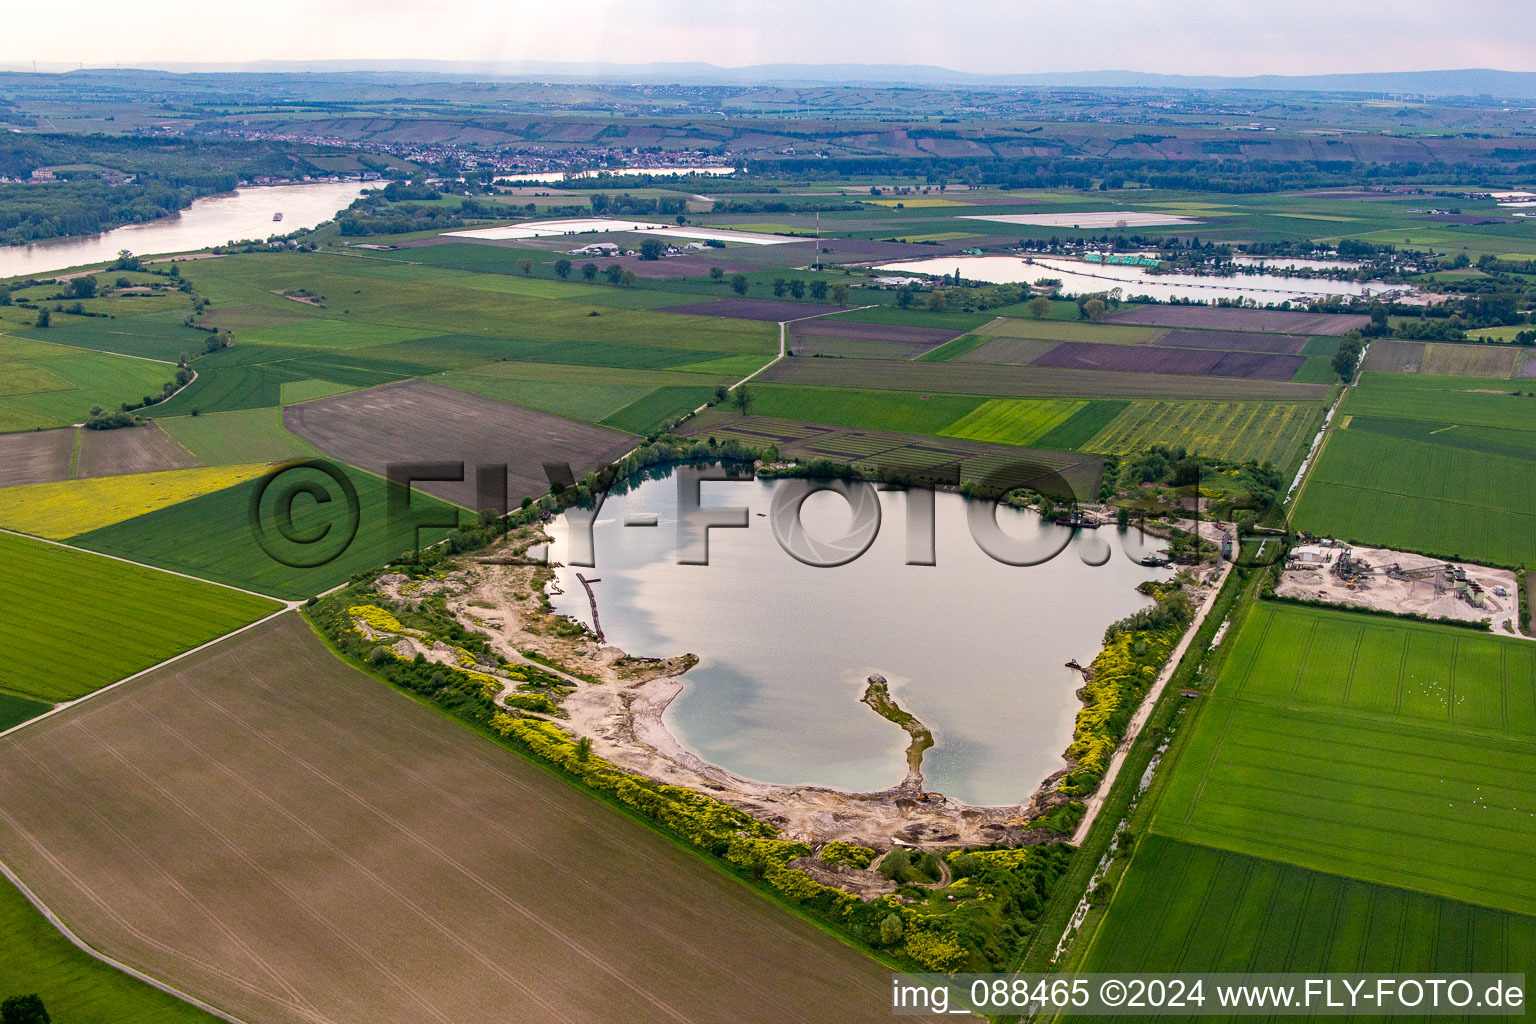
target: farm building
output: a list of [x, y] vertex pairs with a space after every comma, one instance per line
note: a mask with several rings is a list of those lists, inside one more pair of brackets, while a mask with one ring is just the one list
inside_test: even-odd
[[591, 256], [619, 256], [622, 252], [621, 247], [614, 243], [608, 242], [597, 242], [570, 251], [570, 255]]

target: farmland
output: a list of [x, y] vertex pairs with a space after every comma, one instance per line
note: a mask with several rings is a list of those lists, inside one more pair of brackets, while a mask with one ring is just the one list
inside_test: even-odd
[[[1512, 432], [1500, 455], [1484, 448], [1466, 434], [1457, 435], [1453, 427], [1482, 421], [1510, 422], [1513, 417], [1485, 400], [1507, 396], [1474, 395], [1461, 416], [1433, 427], [1447, 433], [1420, 432], [1415, 440], [1371, 430], [1342, 429], [1328, 439], [1321, 459], [1299, 497], [1293, 521], [1297, 527], [1317, 533], [1453, 557], [1513, 565], [1536, 561], [1532, 509], [1536, 504], [1536, 461], [1521, 452], [1531, 443], [1523, 431]], [[1427, 415], [1459, 411], [1450, 403], [1435, 400], [1448, 392], [1410, 392], [1413, 410]], [[1375, 395], [1368, 404], [1376, 408], [1395, 408]]]
[[778, 363], [760, 379], [776, 382], [826, 386], [843, 386], [1014, 397], [1190, 398], [1316, 401], [1327, 395], [1324, 385], [1256, 379], [1218, 379], [1166, 374], [1119, 372], [1027, 366], [998, 366], [960, 361], [945, 363], [874, 360], [834, 360], [796, 357]]
[[908, 359], [923, 355], [956, 338], [961, 332], [948, 329], [889, 324], [870, 324], [821, 319], [797, 322], [790, 326], [791, 349], [798, 355], [858, 358]]
[[[940, 433], [949, 436], [1022, 445], [1035, 443], [1073, 420], [1087, 409], [1090, 403], [1082, 400], [1067, 400], [993, 399], [946, 426]], [[1115, 407], [1118, 403], [1093, 403]], [[1094, 415], [1103, 415], [1102, 410], [1095, 410]]]
[[0, 886], [0, 945], [6, 949], [6, 957], [0, 961], [0, 992], [38, 994], [55, 1020], [89, 1024], [213, 1024], [218, 1019], [96, 960], [71, 944], [9, 883]]
[[[414, 381], [326, 398], [285, 408], [283, 415], [286, 428], [323, 452], [383, 477], [392, 462], [465, 462], [469, 467], [505, 463], [508, 467], [508, 496], [514, 503], [524, 496], [538, 496], [550, 488], [541, 466], [547, 462], [569, 462], [578, 476], [620, 456], [635, 445], [632, 436], [618, 431], [592, 426], [425, 381]], [[475, 508], [475, 482], [471, 468], [462, 482], [421, 482], [418, 488], [466, 508]]]
[[111, 430], [81, 430], [75, 475], [82, 478], [138, 474], [194, 468], [200, 463], [191, 453], [154, 424], [136, 428]]
[[1365, 317], [1237, 308], [1211, 309], [1206, 306], [1141, 306], [1111, 314], [1107, 319], [1114, 323], [1177, 328], [1196, 328], [1229, 331], [1277, 333], [1303, 335], [1336, 335], [1365, 326], [1368, 321]]
[[1536, 957], [1536, 918], [1332, 874], [1150, 834], [1140, 842], [1135, 861], [1080, 967], [1086, 971], [1341, 972], [1413, 973], [1430, 964], [1444, 972], [1519, 971]]
[[1147, 346], [1125, 346], [1095, 343], [1064, 342], [1031, 360], [1032, 366], [1086, 369], [1140, 373], [1206, 375], [1240, 378], [1264, 378], [1279, 381], [1292, 379], [1305, 360], [1300, 356]]
[[77, 430], [70, 428], [45, 431], [32, 431], [10, 434], [0, 434], [0, 488], [68, 479], [71, 473], [73, 455], [77, 438]]
[[[1342, 613], [1259, 604], [1248, 613], [1214, 690], [1174, 769], [1154, 819], [1153, 830], [1170, 837], [1524, 914], [1536, 912], [1536, 884], [1524, 868], [1536, 834], [1536, 747], [1529, 738], [1536, 725], [1536, 649], [1529, 644], [1446, 627], [1390, 622]], [[1405, 843], [1413, 843], [1413, 858], [1392, 856]], [[1436, 828], [1423, 828], [1431, 807]]]
[[164, 418], [155, 421], [162, 430], [205, 465], [214, 466], [250, 462], [271, 462], [311, 457], [316, 454], [314, 449], [285, 430], [282, 425], [281, 411], [276, 408], [256, 408], [228, 412]]
[[0, 532], [0, 580], [8, 596], [9, 610], [0, 624], [0, 641], [8, 653], [3, 690], [48, 702], [72, 699], [226, 633], [279, 608], [275, 602], [134, 565]]
[[1127, 454], [1157, 444], [1180, 447], [1205, 457], [1233, 462], [1270, 462], [1281, 468], [1293, 468], [1305, 453], [1321, 420], [1322, 411], [1317, 405], [1300, 403], [1135, 401], [1082, 446], [1085, 450], [1108, 454]]
[[1352, 414], [1431, 420], [1462, 425], [1531, 429], [1536, 420], [1536, 399], [1512, 393], [1516, 390], [1509, 382], [1487, 381], [1462, 378], [1428, 377], [1367, 373], [1360, 386], [1350, 390], [1342, 411]]
[[250, 480], [265, 471], [265, 465], [238, 465], [215, 468], [198, 468], [36, 484], [0, 489], [0, 526], [51, 539], [63, 539], [142, 516]]
[[[353, 572], [400, 556], [418, 546], [410, 528], [401, 523], [392, 528], [387, 512], [385, 481], [355, 468], [332, 467], [350, 481], [358, 496], [355, 537], [329, 562], [311, 567], [303, 563], [335, 550], [329, 546], [320, 551], [280, 543], [274, 535], [269, 541], [293, 566], [277, 560], [259, 543], [250, 518], [250, 503], [262, 481], [250, 478], [270, 471], [261, 464], [239, 483], [70, 537], [73, 545], [182, 572], [198, 577], [288, 599], [302, 599], [341, 583]], [[292, 487], [311, 484], [331, 499], [326, 505], [304, 499], [293, 504], [293, 528], [298, 536], [334, 530], [337, 540], [326, 545], [344, 542], [352, 521], [337, 482], [327, 474], [305, 468], [296, 479], [284, 475], [282, 488], [271, 488], [261, 509], [261, 521], [271, 524], [278, 513], [275, 502]], [[419, 491], [410, 497], [411, 513], [456, 521], [457, 509]], [[446, 530], [422, 529], [419, 542], [427, 545], [441, 539]], [[0, 499], [14, 492], [0, 490]]]
[[986, 400], [971, 396], [945, 395], [920, 396], [900, 392], [844, 388], [803, 387], [790, 385], [762, 385], [753, 389], [753, 411], [760, 416], [789, 420], [801, 420], [839, 426], [940, 435], [954, 422], [969, 414]]
[[[300, 162], [262, 139], [320, 135], [349, 141], [317, 169], [383, 167], [399, 181], [290, 242], [220, 245], [210, 258], [96, 271], [97, 295], [79, 279], [7, 281], [0, 311], [0, 525], [81, 548], [0, 533], [8, 606], [0, 637], [14, 667], [0, 682], [0, 731], [83, 694], [90, 698], [0, 740], [0, 853], [95, 945], [250, 1020], [713, 1020], [729, 996], [734, 1020], [860, 1020], [883, 1014], [886, 972], [712, 868], [628, 815], [479, 733], [490, 691], [465, 715], [433, 677], [481, 644], [412, 662], [342, 615], [354, 590], [310, 605], [333, 650], [294, 611], [109, 692], [100, 688], [280, 607], [215, 582], [297, 602], [389, 564], [379, 599], [414, 626], [455, 614], [449, 568], [485, 569], [477, 466], [510, 463], [508, 498], [559, 509], [547, 463], [584, 473], [637, 448], [629, 467], [750, 447], [840, 474], [845, 465], [977, 484], [1003, 468], [1066, 477], [1077, 497], [1172, 518], [1191, 507], [1190, 460], [1233, 462], [1201, 482], [1214, 515], [1514, 566], [1536, 561], [1536, 362], [1516, 337], [1531, 324], [1531, 227], [1483, 194], [1535, 159], [1528, 110], [1435, 100], [1276, 102], [1196, 91], [1116, 125], [1114, 94], [979, 89], [964, 110], [918, 86], [692, 89], [611, 84], [362, 85], [340, 74], [277, 95], [266, 75], [226, 94], [211, 76], [177, 76], [188, 103], [114, 104], [112, 121], [57, 96], [0, 104], [0, 123], [41, 148], [83, 123], [172, 150], [179, 133], [247, 136], [257, 158], [241, 176]], [[1219, 594], [1179, 564], [1150, 616], [1213, 608], [1108, 793], [1074, 770], [999, 845], [1039, 841], [1077, 886], [1033, 887], [1045, 910], [975, 892], [975, 873], [934, 891], [901, 889], [900, 930], [923, 905], [996, 930], [961, 934], [973, 963], [1016, 948], [1042, 963], [1098, 864], [1124, 814], [1127, 831], [1069, 969], [1522, 969], [1536, 951], [1536, 653], [1517, 638], [1257, 600], [1262, 577], [1236, 570]], [[9, 985], [40, 990], [58, 1021], [201, 1018], [111, 983], [0, 898], [0, 934], [40, 952]], [[1258, 259], [1301, 260], [1308, 289], [1400, 288], [1394, 299], [1314, 301], [1253, 281], [1282, 308], [1155, 304], [1091, 263], [1158, 259], [1158, 272], [1211, 274], [1211, 296], [1244, 288]], [[636, 230], [475, 240], [448, 232], [604, 213], [692, 230], [774, 232], [776, 244], [664, 245]], [[1152, 641], [1119, 635], [1085, 688], [1075, 752], [1134, 710], [1099, 685]], [[670, 146], [751, 161], [730, 178], [624, 179], [622, 161]], [[502, 707], [517, 729], [559, 724], [602, 745], [610, 733], [542, 681]], [[387, 515], [391, 464], [463, 462], [463, 481], [416, 481], [409, 511], [440, 523], [417, 532]], [[158, 396], [184, 352], [197, 379], [174, 398], [135, 410], [150, 424], [107, 432], [71, 428], [91, 410]], [[512, 153], [538, 167], [601, 159], [614, 179], [511, 186], [484, 172]], [[126, 188], [80, 152], [52, 188], [1, 184], [5, 197]], [[952, 960], [873, 916], [849, 937], [916, 964]], [[770, 890], [811, 916], [844, 899], [784, 867]], [[1036, 283], [963, 280], [966, 255], [1034, 261]], [[942, 849], [930, 801], [901, 794], [902, 842]], [[1340, 391], [1344, 398], [1294, 503], [1283, 492]], [[892, 278], [872, 263], [937, 256], [927, 278]], [[420, 669], [422, 706], [383, 681]], [[1360, 385], [1346, 379], [1358, 329], [1369, 352]], [[522, 635], [535, 648], [571, 625], [541, 620]], [[521, 564], [515, 600], [538, 602], [539, 577]], [[401, 556], [469, 526], [420, 560]], [[591, 241], [639, 253], [571, 252]], [[1173, 530], [1176, 561], [1196, 546]]]
[[944, 467], [958, 468], [961, 481], [979, 481], [998, 471], [1027, 467], [1032, 479], [1043, 479], [1054, 473], [1070, 487], [1073, 496], [1088, 500], [1096, 495], [1102, 472], [1102, 461], [1095, 457], [1017, 446], [871, 430], [856, 430], [756, 416], [740, 416], [712, 410], [685, 425], [684, 432], [690, 436], [733, 439], [757, 448], [775, 447], [782, 456], [808, 460], [823, 459], [869, 469], [895, 470], [917, 474]]
[[[703, 1019], [745, 990], [755, 996], [733, 1013], [743, 1021], [884, 1019], [885, 972], [862, 955], [773, 906], [713, 867], [517, 756], [340, 662], [296, 615], [288, 615], [103, 696], [84, 712], [62, 714], [0, 742], [0, 787], [10, 795], [0, 825], [0, 853], [87, 942], [249, 1019], [298, 1022], [323, 1017], [394, 1022], [485, 1018], [675, 1020], [678, 1013]], [[275, 861], [296, 858], [309, 866], [302, 873], [280, 870]], [[83, 813], [60, 816], [63, 803]], [[459, 966], [442, 971], [444, 954]]]
[[159, 395], [163, 386], [175, 376], [173, 365], [0, 336], [0, 432], [48, 428], [83, 421], [95, 404], [111, 409], [124, 402], [138, 403], [146, 395]]

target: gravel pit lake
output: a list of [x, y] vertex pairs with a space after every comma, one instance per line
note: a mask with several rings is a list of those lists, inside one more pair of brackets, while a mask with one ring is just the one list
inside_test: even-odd
[[[873, 544], [859, 559], [833, 569], [804, 565], [781, 548], [766, 517], [778, 481], [749, 479], [702, 483], [703, 507], [747, 506], [747, 528], [709, 530], [708, 565], [678, 565], [678, 482], [672, 468], [647, 472], [626, 491], [610, 493], [593, 526], [594, 568], [558, 567], [554, 609], [591, 626], [591, 611], [578, 572], [592, 581], [607, 642], [635, 656], [700, 655], [662, 719], [682, 745], [704, 759], [750, 779], [868, 791], [895, 786], [904, 776], [907, 734], [859, 701], [871, 673], [885, 675], [895, 700], [932, 730], [935, 742], [922, 761], [926, 787], [972, 804], [999, 805], [1025, 802], [1046, 777], [1064, 767], [1063, 752], [1071, 741], [1082, 677], [1064, 664], [1073, 659], [1086, 665], [1098, 654], [1106, 625], [1152, 603], [1135, 589], [1142, 581], [1168, 579], [1169, 570], [1143, 567], [1133, 560], [1146, 551], [1138, 537], [1110, 527], [1073, 532], [1030, 513], [1000, 508], [997, 520], [1006, 533], [1056, 557], [1031, 567], [1007, 566], [984, 553], [970, 536], [965, 499], [954, 493], [935, 494], [935, 566], [906, 565], [906, 494], [880, 491], [881, 525]], [[801, 521], [812, 538], [836, 538], [846, 531], [852, 515], [843, 497], [823, 491], [804, 500]], [[571, 521], [563, 515], [552, 524], [552, 559], [569, 563]]]

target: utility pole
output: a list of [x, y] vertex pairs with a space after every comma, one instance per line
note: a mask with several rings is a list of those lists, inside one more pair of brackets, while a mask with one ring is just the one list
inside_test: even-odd
[[819, 205], [816, 212], [816, 230], [814, 268], [818, 273], [820, 268], [820, 251]]

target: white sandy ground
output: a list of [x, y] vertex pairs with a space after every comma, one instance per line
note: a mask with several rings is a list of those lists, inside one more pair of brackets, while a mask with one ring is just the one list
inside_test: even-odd
[[780, 244], [808, 241], [804, 238], [739, 231], [669, 225], [661, 223], [601, 218], [527, 222], [491, 228], [483, 228], [446, 232], [444, 236], [489, 240], [522, 239], [596, 232], [643, 232], [666, 237], [722, 241], [758, 245]]
[[[1029, 804], [982, 807], [923, 791], [920, 780], [893, 779], [890, 789], [859, 793], [819, 786], [780, 785], [747, 778], [706, 762], [683, 747], [668, 730], [662, 714], [682, 689], [681, 675], [697, 661], [690, 654], [654, 661], [628, 658], [620, 649], [600, 644], [589, 633], [566, 639], [549, 628], [555, 620], [541, 608], [535, 566], [472, 563], [467, 572], [424, 587], [415, 596], [444, 592], [449, 608], [466, 627], [485, 634], [494, 649], [510, 661], [548, 667], [523, 655], [531, 651], [563, 667], [575, 689], [563, 701], [566, 717], [555, 722], [575, 735], [592, 737], [594, 753], [623, 768], [652, 779], [705, 792], [780, 828], [785, 837], [814, 844], [837, 840], [882, 848], [903, 844], [938, 847], [1028, 840], [1023, 826], [1046, 808], [1039, 791]], [[446, 651], [424, 651], [431, 660], [448, 660]], [[400, 597], [397, 583], [382, 587], [390, 597]]]
[[[1460, 562], [1450, 563], [1465, 569], [1468, 577], [1483, 586], [1486, 595], [1481, 609], [1456, 596], [1453, 590], [1438, 594], [1430, 581], [1399, 581], [1382, 574], [1370, 576], [1364, 585], [1349, 586], [1331, 572], [1332, 560], [1327, 564], [1312, 569], [1289, 569], [1283, 572], [1275, 592], [1281, 596], [1342, 606], [1351, 606], [1430, 617], [1458, 619], [1471, 622], [1490, 618], [1493, 631], [1503, 635], [1518, 634], [1519, 612], [1519, 586], [1515, 572]], [[1379, 571], [1396, 564], [1408, 571], [1446, 564], [1444, 560], [1406, 552], [1351, 545], [1352, 557], [1362, 559]], [[1503, 587], [1506, 596], [1497, 596], [1494, 587]]]
[[1055, 227], [1110, 228], [1123, 224], [1130, 227], [1195, 224], [1201, 221], [1177, 215], [1140, 211], [1103, 211], [1099, 212], [979, 215], [964, 215], [956, 219], [971, 219], [1011, 224]]

